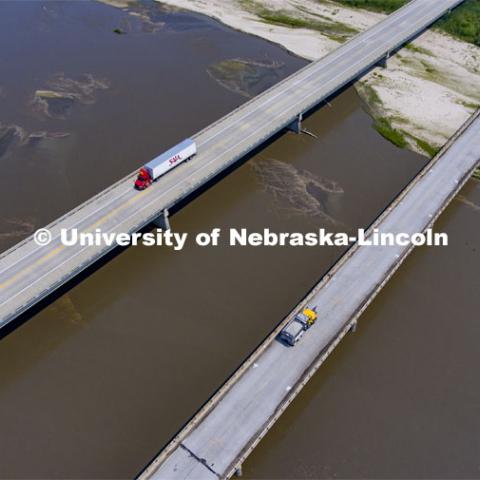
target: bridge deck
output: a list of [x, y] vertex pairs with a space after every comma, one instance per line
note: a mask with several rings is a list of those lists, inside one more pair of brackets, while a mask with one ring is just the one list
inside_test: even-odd
[[[243, 366], [235, 379], [222, 388], [210, 402], [143, 473], [141, 479], [206, 479], [230, 476], [246, 457], [350, 328], [358, 317], [411, 251], [411, 246], [401, 247], [359, 246], [355, 244], [329, 274], [289, 316]], [[474, 117], [438, 157], [434, 159], [371, 227], [386, 233], [414, 233], [423, 231], [430, 226], [469, 177], [480, 159], [480, 114]], [[290, 348], [275, 340], [275, 335], [305, 304], [318, 306], [319, 319], [295, 347]]]
[[463, 0], [415, 0], [369, 30], [359, 35], [323, 59], [311, 64], [201, 132], [194, 137], [198, 145], [198, 156], [170, 172], [147, 190], [139, 193], [133, 189], [133, 174], [124, 179], [51, 224], [49, 227], [53, 234], [53, 240], [48, 246], [40, 247], [30, 237], [0, 256], [0, 328], [108, 252], [112, 247], [99, 247], [63, 246], [58, 236], [59, 229], [75, 227], [83, 231], [93, 231], [99, 227], [104, 232], [132, 232], [138, 230], [154, 218], [164, 209], [172, 206], [287, 125], [299, 114], [316, 105], [380, 60], [386, 54], [402, 44]]

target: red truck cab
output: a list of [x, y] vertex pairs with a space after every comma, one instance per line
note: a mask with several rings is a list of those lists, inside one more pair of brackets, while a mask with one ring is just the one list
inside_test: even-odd
[[150, 186], [152, 182], [153, 181], [148, 172], [145, 168], [141, 168], [138, 174], [137, 178], [135, 182], [135, 188], [138, 190], [143, 190]]

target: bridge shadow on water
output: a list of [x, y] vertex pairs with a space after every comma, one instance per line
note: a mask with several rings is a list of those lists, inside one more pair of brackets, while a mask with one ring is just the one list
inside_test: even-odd
[[[245, 164], [250, 160], [261, 152], [270, 145], [286, 134], [291, 135], [298, 135], [287, 128], [286, 126], [254, 148], [247, 154], [233, 163], [203, 185], [180, 201], [173, 207], [169, 209], [171, 216], [177, 212], [207, 191], [233, 172]], [[352, 81], [321, 102], [310, 109], [303, 113], [303, 119], [304, 121], [317, 112], [324, 108], [330, 108], [329, 105], [332, 101], [354, 85], [355, 81]], [[329, 129], [335, 129], [337, 124], [333, 121]], [[312, 141], [320, 141], [320, 139], [311, 138]]]
[[[103, 266], [122, 253], [130, 247], [117, 246], [80, 272], [73, 278], [69, 280], [56, 289], [2, 328], [0, 330], [0, 340], [14, 331], [19, 327], [64, 295]], [[264, 141], [253, 149], [246, 155], [236, 161], [203, 185], [194, 192], [188, 195], [169, 210], [170, 216], [172, 216], [186, 206], [202, 195], [226, 177], [245, 164], [263, 150], [285, 134], [294, 135], [298, 135], [288, 130], [287, 126]], [[354, 79], [315, 106], [303, 113], [303, 119], [304, 121], [320, 110], [325, 107], [329, 108], [330, 102], [352, 87], [355, 82]], [[151, 231], [154, 227], [153, 223], [149, 223], [138, 231], [144, 233]], [[336, 129], [336, 122], [332, 122], [329, 129]], [[363, 72], [361, 76], [374, 67], [370, 67], [367, 71]], [[312, 138], [311, 141], [320, 141], [322, 140]]]

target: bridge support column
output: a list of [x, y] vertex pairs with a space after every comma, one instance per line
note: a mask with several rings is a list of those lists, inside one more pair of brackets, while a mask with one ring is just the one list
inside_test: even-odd
[[288, 125], [287, 129], [294, 132], [295, 133], [299, 134], [302, 133], [302, 126], [303, 114], [301, 114], [289, 125]]
[[385, 57], [382, 58], [379, 62], [379, 66], [385, 69], [388, 68], [388, 62], [387, 64], [389, 57], [390, 59], [390, 52], [388, 52]]
[[162, 211], [162, 212], [152, 223], [159, 228], [164, 231], [170, 230], [169, 213], [168, 209], [166, 209]]
[[235, 470], [235, 476], [238, 477], [242, 477], [243, 474], [242, 465], [239, 465]]

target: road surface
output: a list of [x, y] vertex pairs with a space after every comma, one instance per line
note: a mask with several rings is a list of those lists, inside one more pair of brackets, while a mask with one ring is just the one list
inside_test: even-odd
[[59, 237], [60, 228], [74, 228], [88, 232], [98, 228], [105, 232], [136, 232], [155, 218], [165, 209], [171, 207], [289, 124], [300, 114], [309, 110], [375, 64], [387, 54], [423, 30], [434, 21], [464, 0], [415, 0], [369, 30], [357, 36], [328, 56], [307, 66], [194, 136], [198, 146], [198, 155], [170, 172], [145, 191], [139, 192], [133, 189], [134, 174], [130, 175], [49, 225], [53, 240], [47, 246], [38, 246], [31, 236], [0, 256], [0, 328], [97, 260], [113, 248], [108, 246], [63, 246]]
[[[333, 349], [357, 320], [359, 316], [411, 251], [413, 246], [361, 246], [355, 245], [295, 310], [287, 318], [229, 381], [140, 476], [140, 480], [218, 479], [231, 476]], [[465, 130], [437, 157], [427, 166], [371, 227], [378, 229], [380, 233], [421, 233], [431, 225], [469, 178], [480, 160], [480, 111]], [[276, 340], [276, 334], [287, 321], [306, 305], [317, 308], [319, 319], [305, 334], [295, 347], [288, 347]]]

